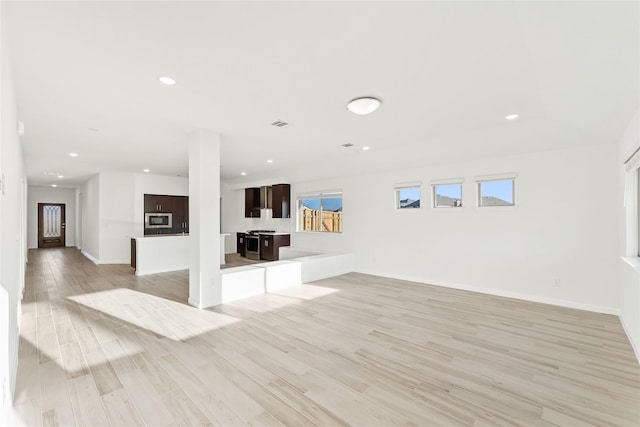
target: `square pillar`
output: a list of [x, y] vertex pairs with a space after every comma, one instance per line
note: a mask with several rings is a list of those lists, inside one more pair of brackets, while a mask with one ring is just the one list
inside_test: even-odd
[[198, 129], [189, 136], [189, 271], [189, 304], [202, 309], [221, 304], [220, 252], [220, 135], [205, 129]]

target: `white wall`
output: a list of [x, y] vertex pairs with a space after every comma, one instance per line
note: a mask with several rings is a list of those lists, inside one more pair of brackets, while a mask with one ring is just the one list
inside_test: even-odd
[[81, 231], [82, 241], [79, 243], [83, 253], [91, 258], [94, 262], [98, 262], [100, 255], [100, 194], [100, 176], [96, 174], [80, 186], [79, 199], [81, 202], [81, 213], [79, 216], [81, 219]]
[[[351, 252], [355, 254], [357, 270], [366, 273], [463, 288], [600, 311], [618, 313], [619, 307], [617, 236], [616, 230], [618, 197], [611, 189], [616, 188], [617, 152], [615, 145], [599, 146], [546, 152], [431, 167], [292, 184], [292, 200], [297, 194], [315, 191], [340, 189], [344, 191], [344, 234], [292, 233], [292, 246], [315, 250]], [[516, 172], [516, 207], [476, 208], [475, 175]], [[429, 209], [430, 180], [463, 177], [463, 207], [458, 209]], [[395, 211], [393, 183], [423, 181], [422, 210]], [[226, 191], [225, 196], [236, 194], [236, 219], [243, 215], [243, 193]], [[243, 219], [232, 221], [228, 217], [233, 214], [229, 208], [224, 221], [232, 226], [243, 226]], [[553, 287], [555, 279], [559, 279], [560, 287]], [[290, 220], [291, 228], [295, 227], [295, 220]]]
[[12, 396], [15, 389], [15, 377], [17, 370], [20, 316], [21, 316], [20, 304], [24, 285], [24, 273], [26, 257], [26, 229], [25, 225], [26, 207], [26, 184], [22, 148], [17, 132], [17, 108], [11, 73], [10, 59], [3, 25], [0, 50], [0, 168], [2, 183], [0, 194], [0, 284], [5, 291], [8, 308], [0, 311], [3, 318], [0, 322], [0, 397], [0, 424], [4, 425], [8, 419]]
[[76, 190], [73, 188], [58, 188], [35, 186], [28, 186], [28, 192], [27, 215], [27, 240], [29, 248], [38, 248], [38, 203], [61, 203], [65, 204], [66, 226], [66, 247], [76, 246]]
[[617, 252], [621, 258], [625, 257], [635, 262], [635, 266], [619, 258], [618, 262], [620, 285], [620, 294], [621, 320], [633, 346], [639, 361], [640, 361], [640, 258], [638, 258], [637, 224], [638, 206], [637, 193], [637, 171], [626, 173], [623, 163], [638, 147], [640, 143], [640, 110], [632, 119], [618, 145], [618, 157], [617, 161], [618, 179], [616, 207], [619, 218], [619, 246]]
[[99, 264], [128, 264], [130, 260], [130, 237], [144, 235], [144, 194], [188, 195], [188, 179], [183, 177], [175, 177], [147, 174], [139, 174], [115, 172], [104, 172], [93, 177], [82, 185], [78, 193], [78, 198], [81, 204], [79, 215], [81, 222], [82, 249]]
[[99, 217], [100, 228], [99, 237], [100, 242], [99, 257], [100, 264], [126, 264], [130, 262], [130, 239], [133, 234], [134, 205], [134, 174], [112, 172], [110, 173], [100, 173], [100, 179], [99, 186], [100, 190]]

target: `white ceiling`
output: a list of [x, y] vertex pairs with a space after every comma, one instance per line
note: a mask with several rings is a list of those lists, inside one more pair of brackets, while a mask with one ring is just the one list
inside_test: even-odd
[[[11, 56], [20, 117], [26, 129], [23, 141], [30, 184], [75, 184], [100, 171], [141, 171], [146, 168], [162, 175], [188, 174], [186, 134], [199, 126], [221, 132], [222, 179], [233, 184], [274, 176], [300, 179], [422, 165], [616, 141], [639, 104], [639, 14], [637, 2], [51, 2], [2, 2], [2, 16]], [[368, 116], [357, 116], [345, 110], [347, 101], [363, 94], [382, 98], [382, 108]], [[157, 77], [167, 75], [179, 81], [173, 88], [160, 84]], [[284, 129], [270, 126], [276, 119], [292, 124]], [[515, 122], [505, 121], [504, 115], [515, 112], [521, 115]], [[62, 172], [64, 179], [46, 176], [46, 172]], [[354, 143], [354, 148], [342, 149], [343, 143]], [[360, 149], [364, 144], [373, 147], [368, 153]], [[70, 159], [68, 152], [81, 154]]]

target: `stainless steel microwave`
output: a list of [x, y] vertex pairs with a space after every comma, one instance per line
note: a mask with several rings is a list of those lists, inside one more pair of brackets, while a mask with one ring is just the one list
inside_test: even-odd
[[150, 229], [169, 228], [173, 228], [172, 221], [172, 213], [145, 213], [145, 228]]

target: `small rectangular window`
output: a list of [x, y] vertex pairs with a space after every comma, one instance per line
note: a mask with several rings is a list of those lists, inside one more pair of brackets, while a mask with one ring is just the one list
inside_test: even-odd
[[482, 207], [493, 206], [515, 206], [515, 184], [515, 179], [500, 179], [498, 180], [488, 180], [478, 182], [478, 205]]
[[453, 183], [451, 184], [433, 184], [433, 208], [454, 207], [462, 207], [462, 183]]
[[421, 189], [419, 185], [414, 187], [395, 187], [396, 199], [396, 209], [420, 209]]
[[342, 208], [342, 192], [332, 192], [330, 193], [320, 193], [311, 195], [307, 195], [298, 197], [298, 231], [328, 232], [335, 233], [342, 233], [342, 219], [343, 215]]

